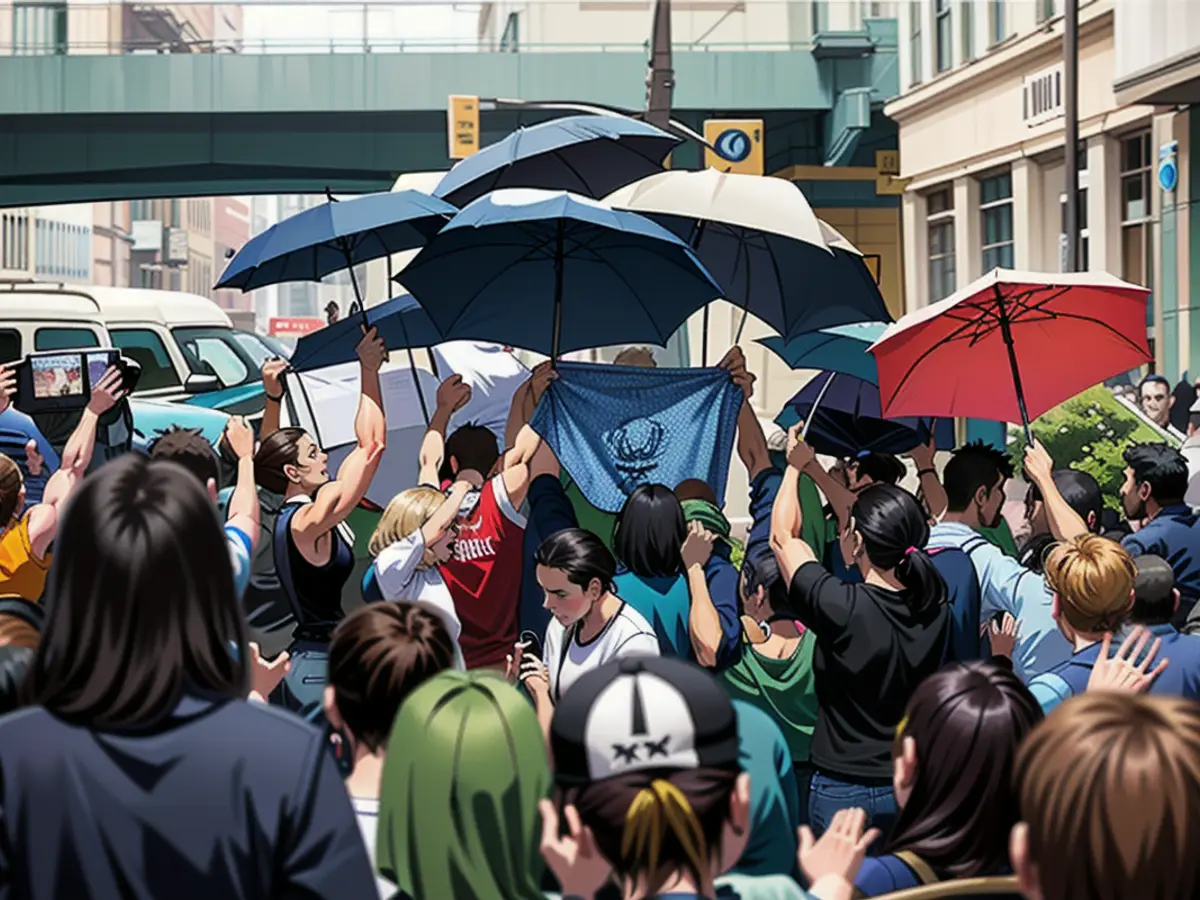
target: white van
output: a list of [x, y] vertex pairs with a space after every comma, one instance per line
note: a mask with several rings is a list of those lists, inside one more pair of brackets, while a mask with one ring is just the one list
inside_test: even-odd
[[16, 362], [32, 352], [112, 346], [99, 304], [86, 290], [54, 286], [39, 286], [23, 281], [0, 282], [0, 363]]

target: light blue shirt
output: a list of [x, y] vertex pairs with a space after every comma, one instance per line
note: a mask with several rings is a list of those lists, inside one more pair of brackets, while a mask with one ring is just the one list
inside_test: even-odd
[[224, 530], [233, 570], [236, 594], [239, 599], [243, 597], [251, 576], [252, 548], [251, 538], [238, 527], [226, 524]]
[[1071, 658], [1074, 649], [1062, 635], [1052, 615], [1053, 594], [1046, 586], [1042, 576], [1026, 568], [967, 526], [960, 523], [942, 522], [931, 528], [928, 548], [958, 548], [969, 554], [979, 580], [981, 593], [981, 626], [998, 613], [1008, 612], [1019, 621], [1017, 641], [1014, 649], [1013, 666], [1018, 677], [1027, 682], [1034, 677]]

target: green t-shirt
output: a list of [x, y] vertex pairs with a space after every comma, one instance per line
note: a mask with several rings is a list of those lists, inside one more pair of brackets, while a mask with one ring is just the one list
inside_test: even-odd
[[1001, 549], [1005, 555], [1018, 559], [1019, 553], [1012, 533], [1006, 519], [1001, 519], [1000, 524], [994, 528], [979, 528], [978, 531], [981, 536]]
[[579, 527], [595, 534], [611, 552], [614, 526], [618, 515], [600, 510], [591, 504], [584, 496], [577, 485], [564, 470], [561, 475], [564, 492], [574, 510]]
[[793, 653], [788, 659], [774, 659], [758, 654], [749, 643], [744, 643], [740, 660], [719, 674], [720, 680], [731, 697], [751, 704], [769, 715], [780, 726], [794, 762], [807, 762], [818, 711], [813, 664], [815, 636], [806, 630]]

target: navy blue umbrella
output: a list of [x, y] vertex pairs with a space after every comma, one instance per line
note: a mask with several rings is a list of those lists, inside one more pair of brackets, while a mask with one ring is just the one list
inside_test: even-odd
[[275, 284], [296, 281], [317, 281], [334, 272], [349, 268], [356, 296], [361, 297], [352, 266], [421, 246], [455, 214], [456, 209], [445, 202], [415, 190], [378, 193], [323, 204], [303, 211], [271, 227], [247, 243], [230, 262], [215, 288], [236, 288], [247, 291]]
[[685, 243], [641, 215], [614, 210], [601, 203], [564, 192], [512, 189], [494, 192], [468, 205], [434, 238], [396, 278], [418, 299], [446, 340], [465, 339], [485, 340], [536, 351], [557, 359], [561, 353], [621, 343], [644, 342], [663, 345], [685, 320], [722, 292]]
[[952, 419], [920, 419], [914, 418], [886, 419], [882, 418], [879, 387], [854, 376], [833, 372], [822, 372], [789, 400], [774, 422], [786, 430], [801, 420], [805, 421], [805, 438], [818, 453], [845, 458], [866, 451], [900, 454], [928, 441], [933, 434], [938, 449], [952, 449], [954, 445], [954, 423]]
[[386, 348], [407, 350], [410, 366], [421, 407], [427, 423], [429, 418], [424, 396], [420, 389], [412, 347], [431, 347], [442, 342], [442, 336], [423, 309], [411, 295], [400, 295], [367, 310], [364, 323], [356, 318], [347, 318], [326, 326], [299, 339], [290, 358], [290, 367], [293, 371], [302, 372], [350, 362], [356, 360], [356, 349], [365, 328], [375, 327]]
[[682, 140], [645, 122], [616, 116], [576, 115], [521, 128], [458, 163], [440, 182], [433, 194], [461, 208], [489, 192], [501, 188], [532, 188], [567, 191], [597, 199], [623, 186], [660, 170], [664, 159]]

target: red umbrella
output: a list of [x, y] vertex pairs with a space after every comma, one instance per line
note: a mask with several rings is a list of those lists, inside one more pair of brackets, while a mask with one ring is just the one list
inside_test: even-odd
[[1099, 382], [1150, 361], [1146, 329], [1147, 288], [1127, 283], [1104, 272], [1049, 274], [996, 269], [946, 299], [900, 318], [870, 349], [877, 361], [882, 411], [885, 417], [967, 417], [1027, 424], [1047, 410]]

